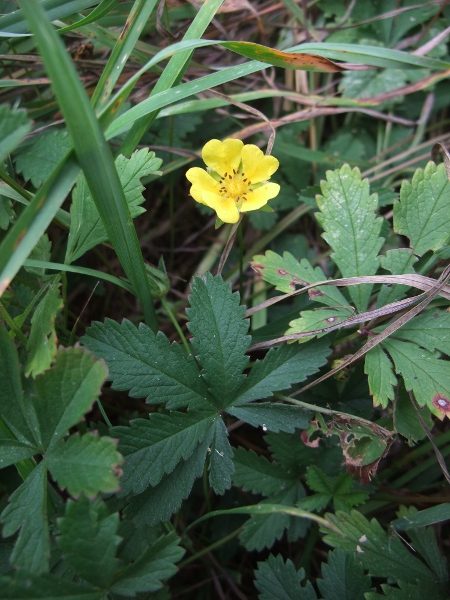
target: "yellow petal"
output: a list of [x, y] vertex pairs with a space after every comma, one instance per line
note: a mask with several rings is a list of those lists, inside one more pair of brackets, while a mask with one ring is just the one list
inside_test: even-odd
[[280, 185], [273, 183], [268, 183], [254, 190], [247, 194], [247, 201], [244, 201], [241, 208], [241, 212], [247, 212], [252, 210], [256, 210], [267, 204], [268, 200], [272, 199], [277, 196], [280, 190]]
[[220, 187], [219, 183], [212, 178], [205, 170], [197, 167], [187, 170], [186, 177], [192, 184], [190, 191], [190, 194], [198, 203], [207, 204], [203, 199], [203, 194], [205, 191], [214, 193], [218, 191]]
[[236, 223], [239, 218], [239, 213], [234, 200], [230, 198], [224, 198], [218, 194], [210, 192], [204, 192], [203, 197], [204, 203], [206, 204], [216, 211], [218, 217], [225, 223]]
[[244, 145], [242, 141], [237, 139], [227, 139], [223, 142], [216, 139], [212, 139], [202, 148], [202, 157], [206, 165], [216, 171], [221, 176], [232, 173], [233, 169], [237, 170], [239, 166], [241, 158], [241, 150]]
[[271, 175], [278, 169], [279, 163], [277, 159], [270, 155], [264, 155], [263, 152], [255, 145], [249, 144], [244, 146], [241, 153], [242, 159], [242, 170], [245, 177], [253, 183], [258, 183], [270, 179]]

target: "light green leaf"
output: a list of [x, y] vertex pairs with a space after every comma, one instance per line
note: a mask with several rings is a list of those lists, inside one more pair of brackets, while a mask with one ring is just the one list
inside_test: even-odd
[[424, 169], [417, 169], [411, 183], [405, 180], [402, 183], [400, 194], [400, 201], [394, 204], [394, 229], [397, 233], [407, 236], [416, 255], [421, 256], [428, 250], [437, 250], [440, 246], [444, 245], [449, 238], [450, 222], [450, 185], [444, 164], [436, 165], [431, 160]]
[[129, 391], [130, 397], [146, 397], [147, 402], [156, 404], [166, 402], [167, 408], [173, 409], [189, 405], [193, 409], [211, 408], [212, 400], [203, 380], [199, 375], [199, 369], [193, 357], [186, 355], [178, 344], [171, 344], [163, 333], [154, 334], [151, 329], [141, 323], [138, 329], [129, 321], [124, 319], [121, 324], [107, 318], [104, 323], [94, 322], [82, 339], [82, 343], [98, 357], [104, 359], [109, 369], [109, 378], [114, 389]]
[[[289, 322], [290, 327], [286, 330], [285, 335], [307, 332], [325, 328], [338, 323], [343, 323], [345, 320], [354, 315], [354, 311], [350, 308], [317, 309], [313, 310], [303, 311], [299, 314], [302, 316]], [[300, 339], [299, 342], [304, 343], [313, 337]], [[318, 339], [319, 338], [327, 334], [325, 333], [317, 334]]]
[[[51, 247], [52, 245], [47, 234], [44, 234], [33, 249], [29, 256], [29, 260], [35, 260], [47, 262], [51, 261]], [[25, 270], [30, 273], [34, 274], [41, 278], [45, 278], [45, 269], [38, 267], [33, 267], [25, 266]]]
[[[73, 262], [82, 256], [87, 251], [93, 247], [108, 240], [108, 236], [88, 187], [84, 176], [80, 175], [77, 180], [77, 184], [73, 192], [71, 210], [71, 226], [69, 240], [66, 255], [66, 262]], [[145, 199], [142, 195], [144, 188], [140, 179], [151, 174], [157, 174], [162, 161], [155, 157], [154, 152], [150, 152], [146, 147], [134, 153], [129, 160], [120, 154], [116, 159], [115, 163], [131, 216], [135, 218], [146, 210], [141, 206]]]
[[[317, 219], [324, 229], [323, 237], [334, 251], [331, 256], [339, 268], [343, 277], [349, 277], [374, 275], [379, 267], [379, 260], [378, 253], [384, 241], [379, 235], [381, 230], [382, 219], [374, 215], [377, 208], [377, 195], [369, 193], [369, 183], [367, 179], [362, 180], [360, 172], [358, 168], [351, 169], [348, 165], [344, 165], [341, 169], [327, 172], [327, 181], [321, 182], [322, 196], [317, 197], [318, 206], [321, 212], [316, 214]], [[349, 286], [349, 293], [358, 310], [362, 312], [367, 308], [372, 286], [367, 285]]]
[[192, 286], [192, 293], [189, 299], [191, 307], [186, 311], [190, 320], [188, 327], [193, 336], [191, 343], [197, 359], [202, 367], [202, 375], [211, 393], [220, 407], [225, 407], [231, 404], [244, 380], [243, 369], [247, 366], [248, 358], [245, 353], [250, 345], [250, 338], [247, 334], [249, 321], [244, 318], [245, 308], [239, 304], [239, 295], [232, 292], [230, 283], [224, 283], [220, 276], [213, 277], [209, 272], [204, 278], [196, 277]]
[[[342, 79], [339, 85], [339, 89], [346, 97], [353, 98], [367, 98], [388, 92], [401, 87], [406, 84], [406, 77], [403, 70], [397, 69], [389, 69], [377, 70], [376, 69], [363, 71], [352, 71], [343, 73]], [[399, 95], [395, 100], [399, 102], [403, 99]]]
[[263, 431], [272, 431], [276, 433], [283, 431], [290, 433], [294, 433], [295, 429], [308, 429], [312, 417], [312, 413], [300, 407], [290, 405], [265, 402], [266, 403], [245, 404], [227, 409], [228, 413], [246, 422], [255, 427], [262, 427]]
[[58, 338], [56, 334], [55, 323], [57, 315], [64, 305], [60, 296], [59, 283], [56, 282], [50, 285], [45, 295], [37, 306], [31, 320], [32, 324], [27, 344], [27, 349], [29, 353], [29, 357], [25, 369], [25, 375], [35, 377], [49, 368], [56, 355]]
[[227, 489], [231, 488], [231, 477], [234, 472], [233, 456], [233, 452], [228, 439], [228, 434], [223, 420], [220, 418], [215, 420], [214, 427], [214, 432], [210, 447], [209, 476], [209, 482], [211, 486], [216, 494], [223, 495]]
[[138, 419], [130, 421], [130, 427], [120, 426], [111, 429], [111, 435], [119, 439], [119, 450], [126, 459], [121, 485], [124, 493], [138, 494], [144, 491], [149, 485], [156, 486], [164, 475], [171, 472], [181, 460], [186, 460], [192, 455], [198, 444], [210, 431], [217, 417], [217, 413], [206, 412], [193, 412], [185, 413], [172, 411], [168, 414], [150, 413], [148, 419]]
[[[411, 274], [415, 272], [412, 265], [418, 260], [414, 255], [412, 250], [408, 248], [400, 248], [387, 251], [385, 256], [380, 256], [381, 267], [393, 274]], [[396, 285], [390, 286], [383, 283], [377, 298], [377, 308], [384, 306], [388, 304], [402, 299], [410, 287], [401, 285]]]
[[431, 352], [438, 350], [450, 357], [450, 311], [436, 309], [427, 310], [421, 313], [412, 319], [395, 332], [395, 337], [415, 343], [425, 348]]
[[379, 344], [366, 353], [364, 372], [368, 375], [368, 381], [370, 393], [373, 397], [374, 406], [381, 406], [386, 409], [389, 401], [393, 400], [395, 396], [394, 388], [397, 384], [397, 379], [393, 371], [393, 366], [385, 352], [381, 348]]
[[100, 393], [101, 386], [108, 374], [104, 363], [82, 348], [76, 347], [69, 349], [60, 349], [57, 354], [55, 364], [52, 368], [36, 378], [36, 396], [34, 400], [34, 405], [37, 415], [43, 449], [49, 451], [60, 439], [66, 435], [70, 427], [78, 423], [85, 413], [89, 411], [93, 403]]
[[313, 587], [308, 580], [303, 588], [301, 583], [305, 577], [305, 573], [304, 569], [296, 570], [293, 562], [288, 558], [285, 563], [281, 555], [274, 556], [271, 553], [266, 561], [257, 563], [258, 567], [255, 573], [255, 586], [260, 593], [258, 596], [259, 600], [318, 600]]
[[109, 586], [115, 573], [119, 566], [119, 561], [115, 558], [117, 548], [121, 540], [117, 533], [119, 522], [119, 513], [110, 514], [105, 504], [98, 499], [92, 501], [83, 496], [76, 501], [69, 499], [66, 505], [65, 516], [57, 520], [61, 535], [57, 539], [63, 552], [64, 560], [73, 567], [81, 578], [94, 585], [103, 588]]
[[41, 573], [47, 570], [50, 553], [50, 547], [47, 517], [47, 471], [45, 465], [42, 461], [15, 491], [9, 499], [9, 504], [3, 511], [0, 518], [4, 524], [3, 535], [7, 538], [21, 529], [10, 559], [12, 565], [32, 573]]
[[0, 108], [0, 164], [3, 163], [4, 159], [18, 146], [20, 142], [27, 134], [31, 128], [31, 121], [29, 121], [25, 110], [21, 109], [16, 110], [12, 109], [4, 103]]
[[107, 437], [100, 437], [92, 433], [87, 433], [81, 437], [76, 434], [69, 437], [66, 441], [62, 440], [53, 446], [45, 455], [45, 460], [52, 475], [61, 489], [66, 489], [73, 496], [78, 496], [83, 492], [87, 495], [92, 496], [100, 492], [111, 492], [119, 490], [119, 483], [118, 479], [119, 467], [123, 462], [123, 457], [117, 452], [115, 440]]
[[328, 553], [327, 562], [321, 564], [322, 579], [317, 579], [317, 584], [323, 598], [327, 600], [363, 600], [366, 598], [365, 593], [371, 590], [371, 578], [364, 574], [364, 570], [357, 561], [354, 555], [345, 552], [339, 548]]

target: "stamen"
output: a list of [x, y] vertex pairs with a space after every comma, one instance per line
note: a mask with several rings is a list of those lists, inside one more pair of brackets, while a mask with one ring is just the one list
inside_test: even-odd
[[231, 181], [233, 179], [232, 175], [230, 175], [232, 174], [228, 175], [228, 177]]

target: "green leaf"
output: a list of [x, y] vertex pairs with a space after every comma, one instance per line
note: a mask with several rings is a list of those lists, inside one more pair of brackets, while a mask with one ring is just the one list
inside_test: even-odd
[[29, 357], [25, 369], [25, 375], [35, 377], [49, 368], [56, 355], [58, 341], [55, 326], [55, 321], [58, 313], [62, 310], [63, 304], [60, 294], [59, 284], [56, 282], [50, 285], [46, 293], [37, 306], [31, 320], [32, 324], [27, 344], [27, 349], [29, 353]]
[[[66, 254], [66, 262], [73, 262], [82, 256], [87, 251], [93, 247], [108, 240], [108, 236], [90, 192], [84, 175], [80, 175], [72, 195], [71, 216], [71, 229]], [[141, 205], [145, 200], [142, 194], [144, 187], [139, 180], [145, 176], [152, 174], [157, 174], [162, 161], [155, 157], [154, 152], [150, 152], [146, 147], [134, 153], [129, 160], [120, 154], [116, 159], [115, 163], [132, 218], [136, 217], [146, 211]]]
[[300, 407], [290, 405], [265, 402], [266, 403], [247, 404], [227, 409], [228, 413], [246, 422], [255, 427], [262, 427], [263, 431], [269, 430], [275, 432], [284, 431], [290, 433], [294, 433], [295, 429], [308, 429], [312, 417], [312, 413]]
[[[340, 91], [347, 97], [354, 98], [367, 98], [388, 92], [403, 86], [407, 80], [403, 70], [397, 69], [383, 69], [385, 70], [351, 71], [343, 74], [339, 87]], [[398, 103], [403, 98], [399, 97], [395, 99]]]
[[394, 361], [396, 372], [402, 375], [406, 389], [413, 392], [420, 407], [426, 405], [430, 411], [441, 419], [450, 412], [450, 363], [440, 359], [438, 353], [431, 352], [409, 342], [386, 339], [382, 343]]
[[76, 502], [70, 499], [66, 505], [65, 516], [57, 520], [61, 535], [57, 539], [63, 552], [64, 560], [72, 566], [81, 578], [96, 586], [104, 588], [110, 584], [119, 564], [116, 558], [116, 551], [121, 539], [117, 534], [119, 519], [118, 513], [109, 514], [105, 504], [98, 499], [91, 501], [82, 495]]
[[0, 107], [0, 163], [2, 163], [8, 154], [9, 154], [18, 146], [20, 142], [29, 132], [31, 128], [31, 123], [28, 119], [26, 111], [22, 109], [15, 110], [10, 108], [8, 105], [4, 104]]
[[[387, 251], [385, 256], [380, 256], [381, 267], [393, 274], [411, 274], [415, 272], [412, 266], [418, 260], [411, 249], [407, 248], [400, 248]], [[391, 286], [384, 284], [381, 288], [377, 298], [377, 308], [384, 306], [388, 304], [402, 299], [410, 287], [402, 285], [395, 285]]]
[[[354, 315], [354, 311], [350, 308], [317, 309], [313, 310], [303, 311], [300, 313], [301, 317], [293, 320], [289, 323], [290, 327], [286, 330], [285, 335], [307, 332], [325, 328], [335, 324], [344, 322], [345, 320]], [[317, 335], [318, 338], [326, 335], [326, 332]], [[303, 343], [311, 338], [304, 338], [300, 341]]]
[[209, 482], [215, 493], [222, 495], [225, 491], [231, 487], [231, 476], [234, 472], [233, 453], [228, 438], [228, 433], [222, 418], [217, 418], [214, 423], [214, 432], [210, 447], [209, 476]]
[[365, 600], [382, 600], [387, 598], [389, 600], [422, 600], [425, 598], [433, 598], [433, 600], [448, 600], [448, 595], [433, 582], [425, 581], [420, 581], [416, 584], [410, 583], [406, 583], [402, 581], [397, 581], [399, 587], [394, 587], [386, 584], [382, 584], [381, 587], [384, 593], [383, 595], [369, 592], [365, 596]]
[[100, 437], [92, 433], [87, 433], [81, 437], [75, 433], [65, 441], [61, 440], [46, 453], [45, 460], [52, 475], [61, 489], [66, 489], [73, 496], [77, 496], [83, 492], [91, 497], [100, 492], [111, 492], [119, 490], [119, 483], [117, 475], [119, 465], [123, 462], [121, 455], [117, 452], [115, 440], [107, 437]]
[[[299, 262], [288, 252], [284, 252], [282, 257], [274, 252], [269, 250], [265, 255], [257, 255], [251, 263], [252, 268], [261, 276], [263, 280], [273, 284], [277, 290], [286, 293], [293, 292], [298, 285], [303, 286], [312, 283], [326, 280], [327, 278], [320, 267], [313, 268], [307, 259], [303, 259]], [[348, 304], [347, 300], [337, 287], [329, 286], [321, 286], [312, 289], [308, 292], [310, 299], [333, 307], [338, 306], [344, 306]]]
[[446, 310], [432, 309], [423, 312], [412, 319], [395, 332], [395, 337], [415, 343], [425, 348], [431, 352], [438, 350], [450, 357], [450, 313]]
[[416, 255], [421, 256], [428, 250], [436, 250], [448, 240], [450, 224], [450, 185], [444, 164], [436, 165], [431, 160], [424, 169], [417, 169], [411, 183], [405, 180], [402, 183], [400, 194], [400, 201], [394, 204], [394, 229], [397, 233], [407, 236]]
[[316, 594], [309, 580], [303, 588], [300, 584], [305, 577], [305, 573], [304, 569], [296, 570], [293, 562], [288, 558], [285, 563], [281, 555], [274, 556], [271, 553], [266, 561], [257, 563], [258, 567], [255, 571], [255, 586], [260, 593], [258, 596], [259, 600], [317, 600]]
[[191, 343], [197, 358], [202, 367], [202, 375], [217, 403], [221, 407], [226, 407], [232, 403], [244, 379], [242, 372], [248, 362], [248, 358], [245, 354], [250, 344], [251, 337], [247, 335], [249, 320], [244, 319], [245, 307], [239, 305], [239, 294], [231, 292], [231, 284], [223, 282], [220, 276], [214, 277], [208, 272], [204, 278], [196, 277], [192, 285], [192, 293], [189, 298], [191, 307], [187, 311], [190, 321], [188, 327], [193, 336]]
[[21, 529], [10, 558], [11, 564], [16, 567], [24, 569], [31, 573], [41, 573], [47, 570], [50, 553], [50, 548], [47, 518], [47, 471], [45, 465], [42, 461], [9, 498], [9, 504], [3, 511], [0, 518], [4, 524], [3, 535], [7, 538]]
[[[343, 277], [349, 277], [374, 275], [379, 267], [379, 260], [378, 253], [384, 241], [379, 235], [381, 230], [382, 219], [374, 215], [377, 208], [377, 194], [369, 195], [369, 183], [367, 179], [362, 180], [360, 172], [358, 168], [351, 169], [348, 165], [344, 165], [341, 169], [327, 172], [327, 181], [322, 181], [321, 186], [323, 196], [317, 196], [318, 206], [321, 212], [316, 214], [317, 219], [324, 229], [323, 237], [334, 251], [331, 256], [339, 268]], [[350, 286], [348, 291], [359, 312], [366, 310], [373, 286], [367, 285]]]
[[36, 378], [36, 396], [34, 400], [34, 405], [38, 418], [41, 440], [44, 449], [48, 451], [64, 436], [72, 426], [78, 423], [85, 413], [89, 411], [93, 403], [100, 393], [101, 386], [106, 377], [107, 371], [103, 362], [98, 360], [84, 349], [75, 347], [70, 349], [60, 349], [57, 354], [55, 364], [52, 368]]
[[0, 434], [0, 468], [4, 468], [8, 466], [33, 456], [39, 452], [39, 449], [34, 446], [6, 437], [2, 431]]
[[104, 359], [109, 369], [109, 378], [112, 382], [113, 389], [129, 391], [130, 397], [146, 397], [147, 402], [155, 404], [165, 402], [170, 409], [179, 408], [189, 405], [192, 409], [210, 407], [212, 402], [203, 379], [199, 375], [199, 370], [193, 356], [187, 357], [178, 344], [171, 344], [163, 333], [154, 334], [150, 328], [141, 323], [138, 330], [130, 321], [124, 319], [121, 324], [107, 318], [104, 323], [94, 322], [82, 339], [82, 343], [98, 357]]
[[193, 453], [187, 461], [181, 461], [172, 472], [164, 477], [156, 487], [150, 488], [141, 494], [133, 498], [125, 510], [125, 517], [134, 521], [136, 525], [141, 526], [145, 524], [152, 525], [169, 520], [172, 514], [179, 509], [184, 498], [189, 495], [195, 480], [203, 473], [205, 461], [212, 436], [212, 431], [211, 435], [204, 439], [196, 448]]
[[387, 407], [389, 400], [393, 400], [395, 396], [395, 391], [394, 389], [397, 384], [397, 379], [394, 374], [393, 369], [393, 365], [386, 354], [378, 344], [366, 354], [364, 371], [368, 376], [368, 381], [370, 393], [373, 397], [373, 402], [374, 406], [378, 406]]
[[61, 579], [53, 575], [48, 574], [36, 575], [19, 571], [14, 577], [0, 576], [0, 587], [2, 590], [3, 600], [102, 600], [105, 592], [79, 583], [75, 583], [67, 579]]
[[180, 540], [173, 531], [169, 534], [160, 538], [153, 544], [136, 560], [123, 569], [114, 581], [111, 590], [116, 593], [127, 596], [133, 596], [137, 593], [150, 592], [154, 592], [162, 588], [162, 581], [171, 577], [176, 573], [178, 569], [175, 565], [182, 557], [184, 553], [184, 549], [179, 546]]
[[326, 517], [341, 533], [325, 531], [324, 541], [334, 547], [338, 547], [349, 553], [353, 553], [358, 562], [374, 577], [392, 578], [410, 583], [414, 583], [419, 579], [428, 581], [432, 583], [435, 575], [417, 558], [403, 544], [398, 537], [389, 535], [383, 530], [377, 521], [373, 519], [369, 522], [362, 514], [354, 510], [349, 514], [339, 511], [335, 514], [327, 513]]
[[263, 361], [256, 361], [249, 375], [239, 390], [237, 397], [233, 402], [233, 406], [237, 406], [251, 402], [258, 399], [271, 397], [274, 391], [286, 390], [290, 388], [292, 384], [301, 382], [311, 375], [317, 372], [320, 367], [326, 364], [326, 357], [330, 352], [329, 345], [324, 341], [310, 343], [306, 346], [294, 344], [288, 345], [283, 345], [276, 349], [270, 349]]
[[[29, 260], [36, 260], [45, 262], [49, 262], [51, 259], [51, 247], [52, 245], [47, 234], [43, 234], [29, 256]], [[25, 270], [30, 273], [34, 274], [41, 278], [46, 278], [45, 268], [25, 266]]]
[[[411, 442], [416, 442], [424, 438], [426, 434], [419, 420], [416, 412], [410, 398], [403, 385], [398, 388], [397, 398], [395, 404], [394, 423], [396, 431], [400, 434], [405, 437]], [[433, 427], [433, 421], [432, 414], [426, 406], [421, 409], [421, 416], [430, 431]]]
[[140, 494], [150, 485], [155, 487], [160, 481], [164, 474], [170, 473], [180, 461], [189, 459], [198, 444], [210, 431], [215, 421], [218, 417], [216, 413], [204, 412], [195, 412], [183, 413], [174, 411], [169, 414], [151, 413], [147, 419], [138, 419], [130, 421], [130, 427], [120, 426], [111, 429], [111, 435], [119, 439], [119, 450], [126, 459], [121, 485], [124, 493]]
[[23, 144], [21, 146], [15, 157], [16, 170], [20, 173], [27, 182], [29, 179], [35, 188], [39, 188], [49, 177], [54, 170], [60, 163], [61, 159], [73, 146], [72, 142], [66, 131], [51, 129], [42, 132], [32, 137]]
[[336, 478], [329, 478], [321, 469], [316, 466], [311, 466], [307, 468], [306, 480], [309, 487], [317, 493], [302, 500], [298, 504], [299, 507], [308, 510], [323, 510], [332, 500], [335, 510], [347, 510], [353, 506], [363, 503], [368, 497], [368, 492], [352, 490], [354, 483], [353, 479], [349, 473], [343, 472], [339, 473]]
[[286, 470], [280, 463], [270, 462], [263, 456], [259, 456], [252, 451], [247, 451], [242, 448], [237, 448], [234, 452], [234, 456], [235, 472], [233, 476], [233, 482], [235, 486], [239, 486], [245, 491], [250, 491], [255, 494], [262, 494], [266, 496], [270, 496], [278, 494], [284, 491], [286, 487], [291, 485], [296, 478], [292, 473]]
[[327, 600], [363, 600], [366, 598], [365, 593], [371, 591], [371, 578], [364, 574], [364, 570], [352, 554], [347, 553], [338, 548], [328, 553], [327, 562], [321, 564], [322, 578], [317, 580], [317, 584], [322, 596]]
[[393, 521], [392, 524], [398, 531], [403, 531], [434, 524], [444, 521], [450, 520], [450, 503], [443, 503], [436, 506], [406, 515]]

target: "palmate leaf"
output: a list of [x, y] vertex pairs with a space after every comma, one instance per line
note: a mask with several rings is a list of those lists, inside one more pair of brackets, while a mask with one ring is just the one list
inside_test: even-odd
[[130, 422], [130, 427], [120, 426], [111, 429], [111, 435], [119, 439], [119, 450], [124, 456], [126, 460], [121, 485], [124, 493], [138, 494], [144, 491], [149, 485], [156, 486], [164, 475], [171, 472], [181, 460], [186, 461], [191, 456], [199, 442], [209, 433], [215, 422], [219, 417], [216, 412], [195, 412], [183, 413], [173, 411], [169, 414], [151, 413], [148, 419], [137, 419]]
[[385, 409], [389, 401], [394, 399], [395, 395], [394, 387], [397, 385], [397, 379], [393, 371], [393, 365], [386, 354], [378, 344], [366, 354], [365, 363], [365, 372], [368, 376], [368, 381], [370, 392], [373, 397], [374, 406], [380, 405]]
[[109, 375], [113, 389], [129, 391], [131, 397], [145, 397], [148, 403], [166, 403], [167, 408], [177, 408], [189, 405], [193, 409], [211, 408], [212, 401], [195, 361], [192, 356], [187, 357], [179, 345], [170, 343], [165, 335], [161, 333], [155, 335], [149, 327], [141, 323], [138, 329], [129, 321], [125, 319], [120, 324], [107, 318], [104, 323], [94, 322], [82, 339], [82, 343], [97, 356], [104, 359], [109, 369]]
[[119, 490], [119, 482], [118, 478], [119, 468], [123, 461], [122, 456], [117, 452], [116, 443], [113, 439], [106, 437], [100, 437], [92, 433], [87, 433], [81, 437], [77, 435], [72, 435], [66, 440], [61, 440], [48, 451], [45, 456], [45, 461], [53, 477], [61, 489], [66, 489], [73, 496], [77, 496], [83, 492], [91, 497], [100, 492], [111, 492]]
[[235, 472], [233, 476], [233, 484], [240, 487], [245, 491], [249, 491], [255, 494], [261, 494], [265, 496], [272, 496], [281, 493], [297, 479], [296, 475], [286, 469], [278, 463], [270, 462], [263, 456], [259, 456], [252, 451], [247, 451], [242, 448], [237, 448], [234, 452], [234, 456]]
[[447, 176], [445, 165], [441, 164], [437, 166], [431, 160], [424, 169], [417, 169], [411, 183], [405, 180], [402, 183], [400, 194], [400, 201], [394, 204], [394, 229], [397, 233], [407, 236], [416, 255], [421, 256], [428, 250], [436, 250], [448, 240], [450, 225], [450, 183]]
[[42, 461], [15, 491], [9, 499], [9, 503], [2, 513], [0, 519], [4, 523], [3, 536], [8, 537], [20, 530], [20, 532], [10, 559], [12, 565], [26, 570], [31, 573], [41, 573], [47, 570], [50, 553], [50, 544], [47, 517], [47, 470], [45, 465]]
[[305, 577], [305, 573], [304, 569], [296, 570], [293, 562], [288, 558], [285, 563], [281, 555], [275, 556], [271, 554], [266, 561], [257, 563], [258, 567], [255, 573], [255, 586], [260, 593], [258, 596], [259, 600], [317, 600], [317, 596], [310, 582], [306, 582], [305, 587], [301, 586], [301, 583]]
[[345, 552], [339, 548], [327, 554], [327, 563], [322, 563], [321, 568], [323, 578], [317, 580], [318, 587], [324, 600], [364, 600], [368, 597], [365, 594], [371, 590], [371, 581], [370, 577], [364, 574], [364, 570], [352, 554]]
[[[87, 251], [93, 247], [108, 240], [108, 236], [83, 175], [79, 175], [73, 194], [73, 199], [70, 212], [72, 221], [66, 255], [66, 262], [73, 262], [82, 256]], [[154, 153], [145, 148], [136, 152], [128, 159], [121, 155], [116, 158], [115, 163], [131, 216], [134, 218], [146, 211], [141, 205], [145, 200], [142, 194], [144, 187], [139, 180], [145, 176], [152, 174], [157, 174], [162, 161], [155, 157]]]
[[271, 431], [275, 433], [282, 431], [289, 433], [294, 433], [295, 429], [308, 429], [312, 416], [311, 412], [297, 406], [265, 402], [259, 403], [246, 404], [227, 409], [227, 412], [237, 418], [246, 422], [255, 427], [261, 426], [264, 431]]
[[431, 352], [409, 342], [387, 339], [382, 343], [390, 355], [395, 365], [396, 372], [402, 375], [406, 389], [413, 392], [420, 407], [426, 405], [430, 411], [441, 419], [450, 413], [450, 361], [441, 360], [438, 353]]
[[117, 534], [119, 519], [118, 513], [111, 514], [104, 503], [98, 499], [91, 501], [82, 495], [77, 501], [69, 500], [66, 505], [65, 516], [57, 520], [61, 535], [56, 539], [63, 552], [64, 560], [73, 567], [81, 578], [98, 587], [105, 588], [110, 584], [115, 573], [119, 566], [119, 562], [116, 558], [116, 551], [121, 539]]
[[256, 361], [249, 375], [239, 390], [236, 398], [233, 402], [233, 406], [239, 406], [256, 400], [271, 397], [274, 391], [288, 390], [292, 384], [301, 382], [311, 375], [317, 372], [320, 367], [326, 364], [326, 358], [330, 352], [329, 344], [322, 340], [304, 346], [295, 344], [281, 346], [276, 349], [271, 349], [262, 361]]
[[248, 358], [245, 353], [250, 345], [250, 338], [247, 334], [249, 321], [244, 319], [245, 307], [239, 305], [239, 294], [231, 292], [231, 284], [223, 282], [220, 276], [214, 277], [208, 272], [204, 278], [196, 277], [192, 286], [192, 293], [189, 299], [191, 307], [187, 311], [190, 321], [188, 327], [193, 336], [191, 343], [197, 359], [202, 367], [202, 376], [215, 400], [217, 405], [223, 408], [231, 404], [244, 380], [243, 369], [247, 366]]
[[[333, 250], [332, 258], [341, 271], [343, 277], [351, 277], [375, 274], [379, 266], [379, 260], [378, 253], [384, 241], [379, 235], [381, 230], [382, 219], [376, 217], [374, 212], [377, 208], [377, 198], [376, 194], [369, 195], [369, 180], [361, 180], [361, 174], [357, 168], [351, 169], [348, 165], [344, 165], [341, 169], [327, 172], [327, 180], [321, 183], [322, 195], [317, 198], [318, 206], [321, 212], [316, 214], [317, 219], [324, 229], [323, 237]], [[372, 289], [371, 285], [349, 286], [349, 293], [359, 312], [366, 310]]]
[[368, 496], [367, 492], [362, 491], [352, 490], [354, 482], [350, 474], [346, 472], [341, 472], [333, 479], [328, 477], [322, 470], [315, 466], [311, 466], [307, 468], [306, 480], [309, 487], [317, 493], [300, 501], [297, 506], [306, 510], [322, 510], [332, 501], [335, 510], [347, 510], [352, 507], [362, 503], [366, 500]]

